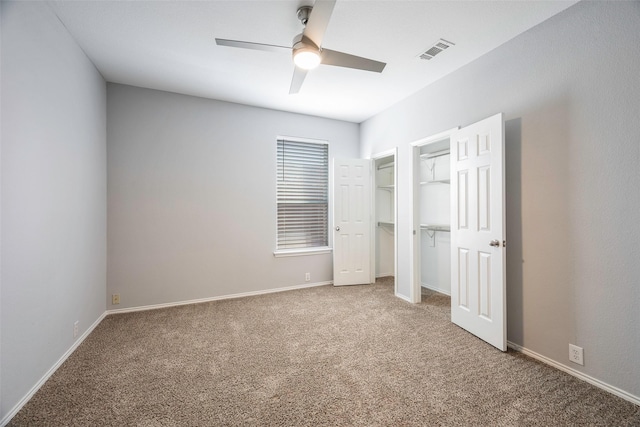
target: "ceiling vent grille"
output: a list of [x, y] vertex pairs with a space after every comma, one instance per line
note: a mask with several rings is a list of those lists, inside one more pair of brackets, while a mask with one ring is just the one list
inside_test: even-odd
[[439, 39], [435, 44], [430, 47], [424, 52], [419, 55], [419, 58], [425, 60], [430, 60], [437, 55], [450, 47], [456, 44], [443, 39]]

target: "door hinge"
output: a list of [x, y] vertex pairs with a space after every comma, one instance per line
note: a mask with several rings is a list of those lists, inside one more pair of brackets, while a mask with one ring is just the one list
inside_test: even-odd
[[506, 247], [506, 240], [503, 240], [503, 247]]

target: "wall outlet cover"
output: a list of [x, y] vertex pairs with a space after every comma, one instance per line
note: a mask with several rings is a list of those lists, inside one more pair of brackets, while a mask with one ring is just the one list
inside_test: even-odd
[[120, 303], [120, 295], [118, 294], [113, 294], [112, 297], [112, 305], [116, 305]]
[[570, 361], [580, 365], [584, 365], [584, 361], [583, 356], [584, 358], [583, 348], [572, 344], [569, 344], [569, 359]]

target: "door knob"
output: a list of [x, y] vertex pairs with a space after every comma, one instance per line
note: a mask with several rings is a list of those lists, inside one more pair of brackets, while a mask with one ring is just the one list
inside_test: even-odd
[[335, 229], [336, 231], [340, 231], [340, 226], [336, 226]]
[[499, 240], [492, 240], [489, 244], [490, 246], [495, 247], [500, 247], [500, 243]]

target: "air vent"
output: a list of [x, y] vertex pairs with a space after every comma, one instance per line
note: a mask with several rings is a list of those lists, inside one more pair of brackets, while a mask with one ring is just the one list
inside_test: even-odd
[[419, 58], [425, 60], [430, 60], [437, 55], [450, 47], [456, 45], [448, 40], [440, 39], [433, 45], [424, 52], [418, 56]]

